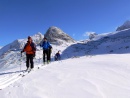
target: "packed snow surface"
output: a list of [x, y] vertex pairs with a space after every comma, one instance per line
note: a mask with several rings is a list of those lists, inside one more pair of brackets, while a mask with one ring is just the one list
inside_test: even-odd
[[[21, 73], [18, 72], [20, 68], [12, 69], [8, 72], [1, 72], [0, 75], [0, 88], [5, 87], [3, 86], [7, 87], [1, 90], [0, 91], [1, 98], [130, 98], [130, 65], [129, 60], [130, 54], [105, 54], [107, 55], [86, 56], [81, 57], [77, 58], [72, 58], [65, 60], [53, 62], [47, 65], [43, 66], [40, 65], [42, 64], [36, 65], [35, 66], [35, 70], [31, 72], [24, 77], [17, 76]], [[41, 69], [37, 69], [38, 65]], [[22, 67], [22, 70], [24, 70], [24, 67]], [[21, 65], [24, 66], [26, 65]]]

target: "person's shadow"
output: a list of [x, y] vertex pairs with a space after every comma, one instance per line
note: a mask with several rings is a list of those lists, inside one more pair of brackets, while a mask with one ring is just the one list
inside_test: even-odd
[[26, 70], [20, 70], [22, 71], [18, 71], [6, 72], [0, 73], [0, 75], [12, 74], [16, 73], [20, 73]]

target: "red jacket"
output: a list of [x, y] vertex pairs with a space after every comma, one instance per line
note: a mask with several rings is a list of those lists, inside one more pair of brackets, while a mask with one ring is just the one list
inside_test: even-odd
[[27, 43], [26, 44], [23, 50], [23, 51], [27, 53], [25, 54], [35, 54], [36, 48], [35, 44], [32, 42], [31, 43], [29, 42]]

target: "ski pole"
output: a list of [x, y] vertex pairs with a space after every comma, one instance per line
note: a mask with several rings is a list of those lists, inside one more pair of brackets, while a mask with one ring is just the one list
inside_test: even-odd
[[21, 73], [21, 69], [22, 59], [22, 51], [21, 53], [20, 64], [20, 71]]
[[22, 51], [21, 53], [21, 58], [22, 56]]

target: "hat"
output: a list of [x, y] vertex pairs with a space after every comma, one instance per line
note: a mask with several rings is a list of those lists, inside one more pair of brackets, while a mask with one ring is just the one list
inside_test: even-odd
[[32, 39], [29, 35], [28, 38], [28, 39]]
[[47, 38], [45, 37], [43, 38], [47, 40]]

